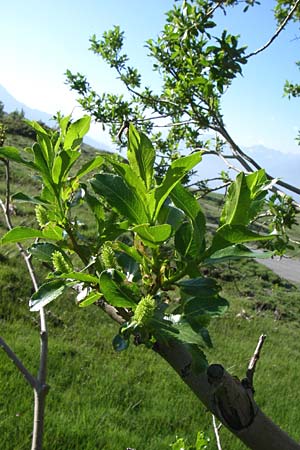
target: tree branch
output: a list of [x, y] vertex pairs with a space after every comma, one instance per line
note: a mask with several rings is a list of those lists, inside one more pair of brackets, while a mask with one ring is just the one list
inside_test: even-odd
[[253, 379], [256, 367], [257, 362], [260, 357], [260, 354], [261, 350], [267, 336], [262, 334], [260, 337], [257, 345], [253, 355], [249, 363], [248, 368], [246, 373], [246, 377], [247, 381], [252, 388], [253, 390]]
[[216, 440], [218, 450], [222, 450], [222, 448], [219, 433], [219, 427], [217, 425], [215, 416], [212, 414], [213, 427]]
[[247, 58], [245, 59], [249, 59], [251, 57], [255, 56], [263, 51], [268, 48], [279, 35], [293, 15], [297, 8], [300, 4], [300, 0], [297, 0], [290, 10], [286, 17], [277, 29], [273, 36], [261, 47], [255, 51], [250, 53], [244, 57]]

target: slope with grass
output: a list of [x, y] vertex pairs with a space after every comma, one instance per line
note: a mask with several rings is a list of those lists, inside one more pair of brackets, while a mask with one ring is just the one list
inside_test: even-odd
[[[139, 450], [167, 450], [177, 435], [188, 438], [192, 444], [198, 430], [204, 429], [211, 438], [211, 449], [216, 448], [212, 431], [211, 417], [174, 372], [150, 350], [140, 347], [132, 347], [120, 354], [114, 352], [111, 341], [118, 328], [96, 307], [80, 309], [75, 306], [74, 297], [71, 293], [47, 307], [49, 330], [49, 382], [51, 389], [47, 399], [47, 409], [44, 450], [124, 450], [129, 447]], [[234, 376], [244, 377], [247, 365], [261, 332], [268, 336], [255, 378], [257, 402], [274, 420], [296, 439], [300, 439], [299, 425], [300, 420], [298, 378], [300, 351], [298, 318], [300, 313], [299, 288], [252, 261], [240, 263], [228, 263], [205, 269], [204, 274], [216, 277], [223, 288], [223, 295], [230, 300], [231, 306], [224, 318], [213, 320], [210, 329], [215, 347], [209, 351], [210, 362], [222, 363]], [[36, 313], [29, 313], [28, 302], [32, 289], [26, 271], [13, 247], [3, 247], [0, 252], [0, 333], [32, 370], [37, 370], [37, 354], [40, 349]], [[0, 414], [1, 448], [5, 450], [29, 449], [32, 420], [32, 392], [4, 353], [0, 351]], [[12, 167], [12, 191], [34, 192], [35, 182], [29, 174]], [[23, 204], [17, 204], [12, 218], [15, 223], [28, 225], [34, 218], [33, 211]], [[220, 208], [221, 197], [213, 196], [202, 204], [207, 213], [209, 223], [216, 223], [217, 212]], [[220, 431], [223, 449], [240, 450], [246, 448], [224, 429]], [[3, 169], [0, 164], [0, 196], [4, 193]], [[41, 281], [47, 269], [40, 265], [37, 269]], [[24, 146], [24, 141], [14, 142], [10, 136], [7, 143]], [[1, 236], [6, 226], [1, 216]], [[96, 150], [87, 149], [87, 154]]]

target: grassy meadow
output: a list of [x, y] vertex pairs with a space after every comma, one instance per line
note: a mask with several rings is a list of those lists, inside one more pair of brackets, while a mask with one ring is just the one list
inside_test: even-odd
[[[96, 306], [80, 309], [74, 304], [74, 298], [71, 294], [52, 303], [47, 309], [49, 332], [49, 349], [48, 382], [51, 388], [47, 398], [44, 450], [125, 450], [129, 447], [139, 450], [168, 450], [177, 435], [188, 439], [192, 445], [199, 430], [204, 430], [211, 439], [209, 450], [216, 449], [212, 428], [212, 417], [168, 365], [150, 350], [132, 345], [126, 352], [116, 353], [110, 344], [118, 327]], [[240, 263], [227, 263], [204, 270], [204, 274], [216, 277], [223, 288], [223, 296], [229, 300], [231, 305], [225, 317], [213, 320], [209, 328], [215, 347], [208, 351], [209, 361], [223, 364], [232, 374], [242, 378], [261, 332], [268, 335], [255, 376], [256, 400], [266, 414], [296, 439], [300, 441], [299, 376], [300, 361], [299, 318], [300, 314], [299, 287], [287, 282], [253, 261]], [[37, 370], [39, 346], [38, 315], [28, 311], [28, 302], [32, 289], [23, 261], [13, 247], [2, 247], [0, 251], [0, 334], [34, 374]], [[0, 356], [0, 429], [2, 450], [21, 450], [29, 448], [32, 428], [33, 396], [30, 388], [2, 350]], [[13, 168], [12, 176], [13, 182], [12, 191], [34, 192], [36, 181], [20, 169]], [[223, 450], [242, 450], [246, 447], [222, 427], [220, 433]], [[30, 207], [18, 204], [13, 220], [15, 224], [30, 224], [34, 217]], [[221, 201], [216, 195], [203, 203], [210, 223], [214, 223]], [[2, 198], [5, 188], [3, 167], [0, 165], [0, 194]], [[4, 218], [0, 215], [0, 236], [5, 231]], [[45, 272], [44, 267], [36, 267], [41, 281]], [[21, 137], [16, 145], [25, 145]], [[14, 143], [8, 139], [7, 145]]]

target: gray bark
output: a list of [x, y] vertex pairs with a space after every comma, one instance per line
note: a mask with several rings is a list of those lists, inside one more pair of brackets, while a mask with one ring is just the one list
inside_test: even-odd
[[253, 396], [252, 387], [248, 386], [246, 382], [242, 382], [228, 374], [222, 366], [218, 365], [212, 365], [204, 372], [200, 374], [195, 374], [191, 369], [192, 358], [184, 345], [175, 342], [167, 344], [160, 342], [156, 342], [154, 350], [167, 361], [206, 407], [211, 412], [234, 434], [249, 448], [255, 450], [300, 450], [300, 445], [293, 440], [267, 417], [263, 413], [255, 402]]

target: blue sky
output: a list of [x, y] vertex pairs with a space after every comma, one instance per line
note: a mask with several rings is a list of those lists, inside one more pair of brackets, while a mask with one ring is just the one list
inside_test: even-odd
[[[59, 111], [70, 113], [76, 105], [75, 97], [64, 83], [64, 72], [68, 69], [86, 74], [92, 85], [99, 91], [111, 90], [120, 92], [121, 86], [115, 79], [114, 73], [99, 59], [88, 51], [89, 44], [88, 39], [94, 32], [98, 37], [106, 30], [117, 24], [126, 32], [126, 50], [133, 64], [139, 67], [147, 83], [152, 82], [158, 86], [159, 82], [156, 75], [151, 74], [151, 61], [144, 46], [146, 39], [157, 36], [164, 23], [164, 14], [173, 4], [173, 0], [154, 0], [150, 1], [134, 0], [47, 0], [41, 2], [36, 0], [14, 0], [1, 3], [1, 25], [0, 29], [1, 57], [0, 83], [16, 98], [30, 107], [52, 113]], [[244, 69], [244, 76], [237, 78], [224, 97], [223, 104], [224, 119], [230, 132], [240, 145], [246, 146], [261, 145], [285, 152], [299, 152], [299, 148], [294, 139], [300, 126], [300, 116], [299, 103], [297, 99], [289, 101], [282, 96], [285, 79], [297, 80], [299, 73], [294, 63], [299, 57], [299, 40], [294, 38], [299, 35], [297, 26], [291, 23], [270, 48], [264, 53], [253, 58]], [[249, 50], [253, 50], [265, 43], [276, 28], [271, 9], [274, 5], [273, 0], [263, 0], [262, 6], [251, 9], [247, 14], [242, 14], [240, 9], [233, 9], [227, 16], [219, 15], [220, 24], [233, 32], [241, 35], [241, 43], [249, 44]], [[107, 143], [107, 137], [101, 134], [100, 126], [92, 129], [92, 137]], [[74, 112], [79, 114], [78, 107]]]

